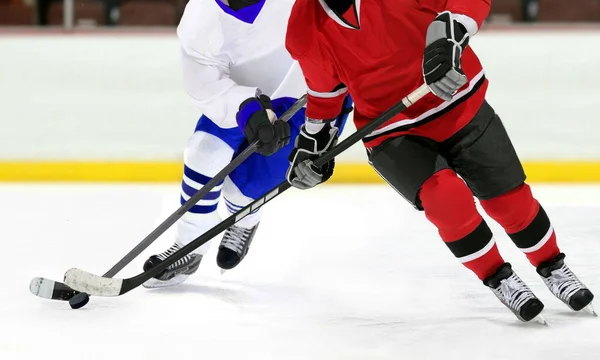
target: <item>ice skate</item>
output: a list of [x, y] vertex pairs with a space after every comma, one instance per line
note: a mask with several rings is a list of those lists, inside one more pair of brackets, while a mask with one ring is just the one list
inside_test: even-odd
[[534, 320], [544, 325], [548, 324], [541, 314], [544, 307], [543, 303], [537, 298], [529, 288], [516, 274], [509, 263], [505, 263], [491, 276], [484, 280], [484, 284], [489, 287], [502, 303], [512, 311], [520, 321], [526, 322]]
[[564, 262], [565, 254], [561, 253], [553, 259], [538, 266], [537, 271], [550, 291], [560, 300], [573, 310], [578, 311], [582, 310], [596, 316], [597, 315], [593, 308], [592, 303], [594, 296], [592, 292], [581, 282]]
[[[203, 255], [192, 253], [185, 256], [151, 279], [145, 282], [143, 286], [147, 288], [158, 288], [171, 286], [179, 284], [185, 281], [191, 274], [195, 273], [199, 266]], [[166, 250], [166, 251], [156, 255], [151, 256], [145, 263], [143, 267], [144, 271], [147, 271], [159, 264], [182, 247], [177, 243], [176, 243]]]
[[259, 224], [256, 225], [248, 229], [234, 225], [227, 229], [219, 247], [217, 257], [217, 264], [222, 269], [221, 273], [224, 273], [225, 270], [229, 270], [234, 268], [241, 262], [248, 252], [251, 243]]

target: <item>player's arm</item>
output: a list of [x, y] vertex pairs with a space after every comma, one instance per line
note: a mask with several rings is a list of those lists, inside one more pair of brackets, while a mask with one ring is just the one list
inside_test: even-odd
[[188, 3], [177, 31], [180, 44], [184, 87], [201, 112], [221, 128], [233, 128], [238, 127], [250, 143], [259, 140], [257, 151], [264, 155], [270, 155], [289, 143], [290, 129], [287, 123], [277, 120], [269, 97], [261, 94], [257, 87], [240, 85], [230, 78], [230, 58], [223, 52], [224, 42], [222, 25], [205, 1], [193, 0]]
[[229, 77], [229, 63], [211, 55], [198, 52], [193, 49], [181, 48], [181, 59], [184, 88], [201, 112], [222, 128], [228, 128], [237, 127], [236, 116], [240, 104], [249, 98], [255, 97], [257, 87], [242, 86], [238, 84]]
[[335, 120], [339, 114], [341, 107], [348, 92], [347, 86], [339, 80], [337, 76], [328, 71], [321, 65], [308, 59], [297, 59], [304, 75], [307, 86], [306, 125], [308, 131], [314, 133], [320, 130], [327, 124]]
[[200, 54], [192, 56], [183, 49], [182, 54], [183, 77], [185, 89], [192, 98], [202, 113], [222, 128], [233, 128], [237, 126], [244, 134], [250, 143], [259, 140], [258, 152], [264, 155], [270, 155], [289, 143], [290, 137], [290, 129], [287, 123], [276, 119], [271, 99], [255, 87], [241, 86], [228, 77], [228, 67], [217, 60]]
[[222, 128], [233, 128], [237, 126], [244, 134], [250, 143], [259, 140], [258, 152], [264, 155], [272, 154], [289, 143], [290, 137], [290, 129], [287, 123], [276, 119], [271, 99], [255, 87], [241, 86], [228, 77], [228, 67], [215, 59], [197, 54], [192, 56], [183, 49], [182, 54], [183, 76], [186, 90], [202, 113]]
[[426, 35], [426, 46], [423, 61], [423, 72], [425, 81], [435, 95], [447, 101], [451, 100], [453, 96], [468, 80], [463, 71], [461, 65], [462, 54], [469, 42], [469, 38], [477, 33], [490, 10], [491, 0], [420, 0], [421, 4], [439, 13], [439, 14], [429, 26]]
[[307, 86], [307, 103], [305, 124], [300, 128], [300, 133], [296, 139], [294, 149], [290, 155], [290, 166], [286, 177], [292, 186], [302, 189], [311, 188], [329, 179], [333, 173], [334, 164], [333, 160], [320, 168], [314, 166], [313, 161], [334, 146], [337, 141], [339, 129], [334, 122], [344, 110], [348, 91], [346, 85], [341, 82], [328, 62], [317, 53], [312, 56], [300, 55], [297, 49], [287, 41], [288, 50], [298, 62], [304, 75]]
[[223, 25], [213, 5], [203, 0], [190, 0], [187, 4], [179, 25], [176, 30], [180, 46], [180, 56], [183, 75], [183, 84], [186, 91], [202, 113], [222, 128], [232, 128], [237, 126], [236, 117], [239, 105], [247, 99], [256, 96], [256, 87], [239, 85], [229, 77], [230, 69], [230, 59], [222, 50], [224, 46]]

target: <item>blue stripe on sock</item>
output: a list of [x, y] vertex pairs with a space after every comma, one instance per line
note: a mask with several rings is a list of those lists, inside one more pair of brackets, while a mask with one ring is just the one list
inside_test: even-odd
[[[191, 197], [195, 195], [195, 194], [198, 190], [192, 187], [183, 181], [182, 182], [182, 189], [185, 194]], [[201, 199], [203, 200], [215, 200], [219, 198], [220, 196], [221, 191], [220, 190], [218, 191], [212, 191], [210, 192]]]
[[[212, 178], [201, 174], [197, 172], [190, 168], [186, 165], [185, 167], [184, 165], [184, 174], [190, 179], [202, 185], [206, 185]], [[218, 185], [224, 184], [222, 180]]]
[[[217, 209], [218, 204], [208, 206], [202, 205], [194, 205], [189, 211], [190, 213], [201, 214], [207, 214], [216, 211]], [[185, 203], [185, 199], [182, 197], [180, 197], [180, 201], [182, 205]]]
[[238, 210], [243, 208], [245, 206], [240, 206], [233, 203], [226, 198], [225, 197], [225, 201], [227, 205], [233, 208], [237, 208]]
[[229, 206], [230, 205], [226, 203], [226, 206], [229, 212], [233, 214], [234, 213], [235, 213], [240, 209], [235, 209]]
[[[238, 212], [244, 207], [235, 208], [238, 206], [225, 199], [225, 203], [228, 210], [230, 212], [233, 214]], [[261, 208], [259, 208], [255, 210], [251, 212], [250, 213], [250, 214], [254, 214]]]

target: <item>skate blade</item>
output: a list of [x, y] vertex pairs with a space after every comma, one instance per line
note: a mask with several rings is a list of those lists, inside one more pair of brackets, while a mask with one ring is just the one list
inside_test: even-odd
[[589, 314], [597, 317], [598, 315], [595, 310], [592, 304], [591, 303], [582, 309], [582, 310], [587, 313]]
[[540, 324], [545, 326], [549, 326], [549, 325], [545, 318], [540, 314], [541, 315], [538, 315], [532, 320]]
[[220, 272], [221, 275], [224, 275], [225, 274], [227, 270], [223, 269], [221, 269]]
[[188, 275], [176, 275], [176, 276], [168, 280], [162, 281], [164, 280], [160, 280], [153, 278], [149, 280], [142, 284], [143, 287], [151, 289], [156, 288], [163, 288], [177, 285], [182, 283], [190, 276]]

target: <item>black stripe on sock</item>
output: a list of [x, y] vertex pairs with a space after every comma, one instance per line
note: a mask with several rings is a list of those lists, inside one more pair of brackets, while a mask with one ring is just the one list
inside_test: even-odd
[[493, 236], [491, 231], [485, 221], [482, 220], [476, 229], [466, 236], [456, 241], [450, 242], [446, 242], [446, 244], [455, 257], [460, 258], [473, 254], [483, 249], [487, 245], [488, 245]]
[[540, 242], [547, 233], [550, 227], [550, 220], [541, 205], [537, 214], [530, 224], [523, 230], [513, 234], [508, 234], [509, 236], [518, 248], [523, 249], [531, 248]]

